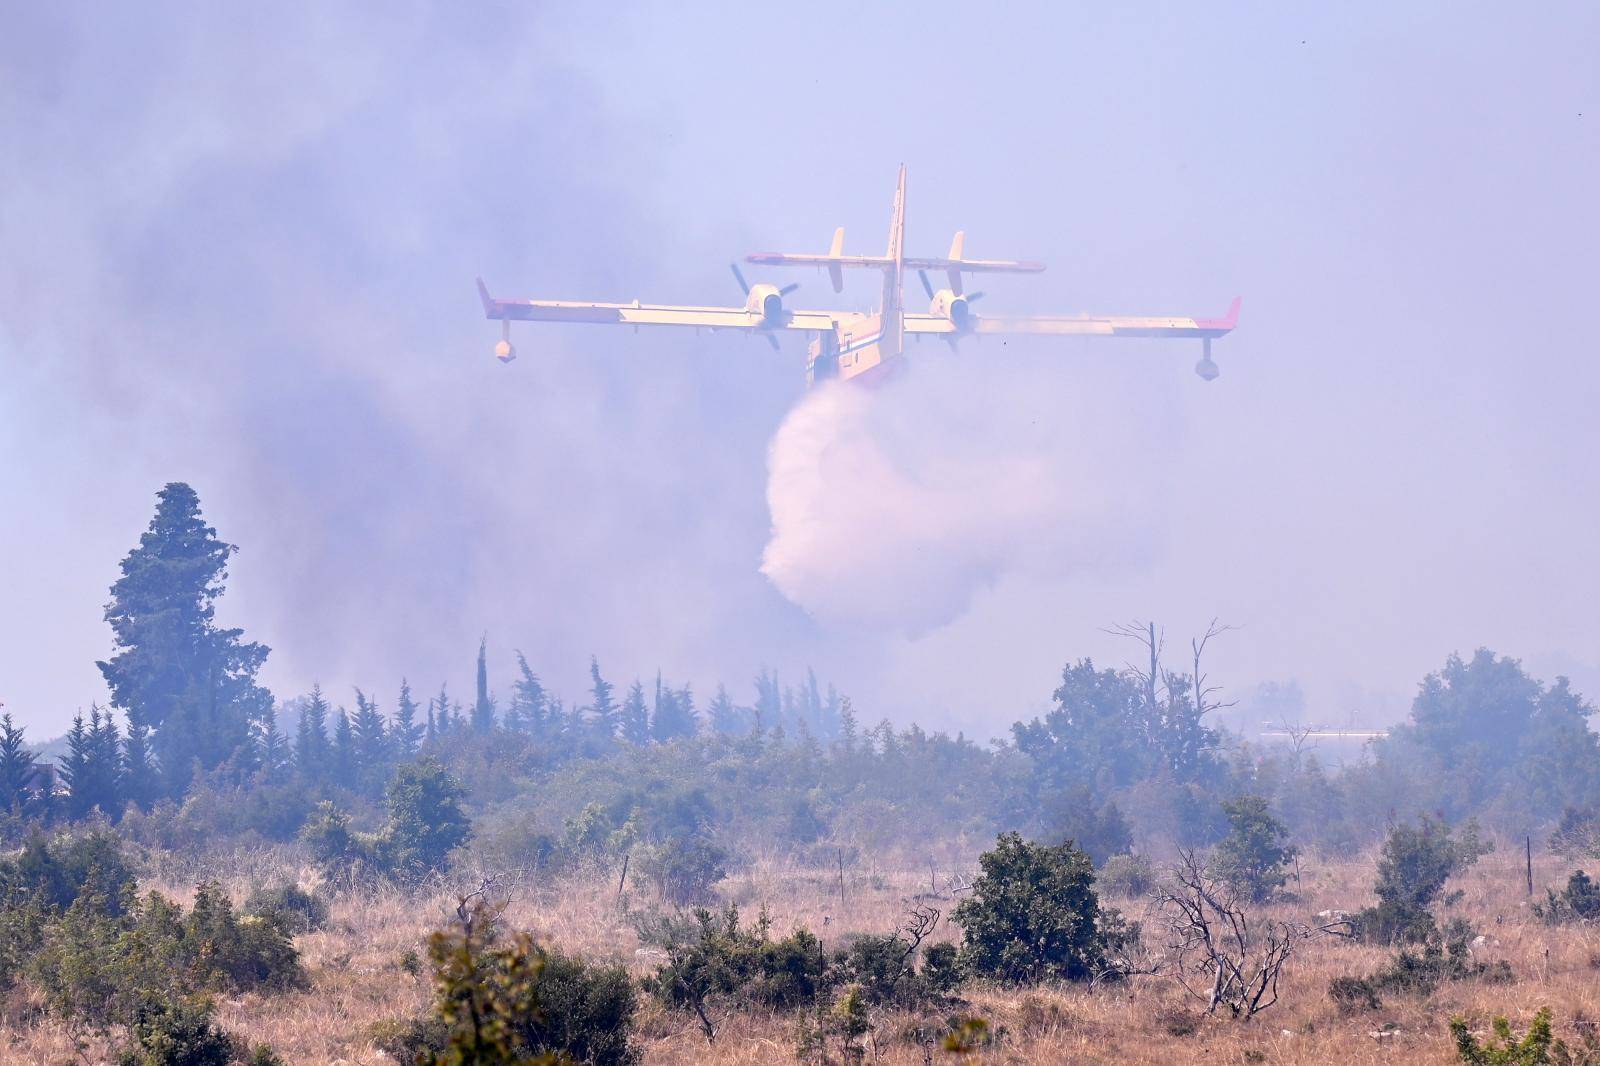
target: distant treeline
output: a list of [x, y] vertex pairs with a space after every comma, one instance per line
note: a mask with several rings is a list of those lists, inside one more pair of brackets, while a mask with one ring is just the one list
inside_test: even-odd
[[587, 699], [569, 704], [551, 694], [520, 652], [517, 679], [503, 702], [489, 691], [486, 646], [479, 644], [473, 700], [465, 705], [444, 689], [420, 701], [405, 680], [389, 708], [356, 689], [353, 712], [333, 707], [320, 688], [286, 705], [294, 724], [280, 729], [278, 704], [255, 678], [269, 651], [213, 621], [233, 548], [204, 523], [194, 490], [170, 483], [140, 544], [124, 560], [105, 615], [115, 635], [115, 655], [100, 664], [120, 717], [97, 708], [75, 721], [57, 772], [38, 764], [9, 715], [0, 716], [0, 798], [12, 836], [38, 824], [102, 815], [175, 843], [202, 847], [213, 836], [293, 840], [323, 800], [369, 816], [399, 767], [431, 755], [467, 788], [468, 805], [486, 820], [476, 843], [508, 861], [534, 861], [644, 841], [719, 836], [734, 847], [922, 847], [933, 838], [982, 841], [1015, 829], [1042, 839], [1073, 838], [1098, 860], [1130, 849], [1216, 842], [1228, 831], [1224, 801], [1262, 797], [1302, 845], [1344, 848], [1370, 844], [1394, 821], [1427, 812], [1452, 821], [1475, 817], [1516, 835], [1543, 831], [1570, 811], [1600, 804], [1600, 748], [1587, 722], [1595, 709], [1560, 679], [1547, 686], [1528, 676], [1518, 661], [1481, 650], [1466, 659], [1454, 656], [1422, 681], [1408, 718], [1354, 765], [1334, 772], [1294, 744], [1259, 747], [1214, 726], [1217, 698], [1200, 661], [1209, 633], [1183, 670], [1168, 667], [1156, 627], [1130, 627], [1149, 665], [1112, 671], [1082, 659], [1065, 667], [1049, 714], [1013, 726], [1009, 739], [987, 744], [912, 727], [862, 727], [850, 702], [810, 673], [794, 688], [763, 671], [750, 704], [739, 705], [720, 684], [702, 708], [688, 686], [634, 680], [621, 694], [592, 658]]

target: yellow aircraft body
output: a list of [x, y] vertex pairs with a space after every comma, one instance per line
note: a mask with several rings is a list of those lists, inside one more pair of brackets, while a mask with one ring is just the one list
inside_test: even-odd
[[[971, 306], [984, 294], [963, 292], [963, 273], [1034, 273], [1045, 269], [1041, 262], [966, 259], [963, 232], [957, 232], [946, 258], [909, 258], [904, 255], [906, 169], [901, 165], [885, 256], [843, 255], [843, 229], [837, 229], [826, 254], [760, 253], [746, 257], [752, 265], [825, 267], [836, 293], [843, 290], [843, 268], [880, 270], [884, 274], [881, 306], [877, 313], [789, 309], [783, 301], [799, 285], [748, 284], [736, 265], [732, 269], [747, 299], [738, 307], [495, 299], [480, 278], [477, 285], [487, 319], [502, 321], [503, 335], [494, 352], [505, 364], [516, 358], [509, 331], [511, 321], [571, 322], [633, 326], [675, 326], [762, 334], [778, 350], [777, 335], [785, 330], [812, 333], [807, 362], [807, 385], [832, 378], [866, 380], [891, 370], [902, 359], [906, 335], [936, 335], [953, 345], [963, 336], [1035, 334], [1122, 337], [1183, 337], [1203, 340], [1203, 355], [1195, 370], [1204, 380], [1213, 380], [1219, 372], [1211, 354], [1211, 341], [1230, 332], [1236, 325], [1241, 302], [1236, 297], [1225, 317], [1065, 315], [978, 315]], [[931, 302], [927, 313], [906, 312], [902, 296], [905, 270], [916, 270]], [[949, 284], [935, 291], [927, 271], [944, 271]]]

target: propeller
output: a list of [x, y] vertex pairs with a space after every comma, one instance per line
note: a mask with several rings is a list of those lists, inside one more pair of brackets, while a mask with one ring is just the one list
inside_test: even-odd
[[[730, 263], [730, 269], [744, 295], [748, 297], [751, 291], [751, 287], [736, 263]], [[779, 288], [777, 292], [780, 297], [786, 297], [801, 287], [799, 282], [793, 282]], [[775, 352], [781, 350], [776, 336], [769, 331], [763, 334]]]
[[[751, 290], [751, 286], [736, 263], [730, 263], [730, 269], [744, 295], [748, 296]], [[786, 297], [800, 288], [800, 282], [792, 282], [777, 289], [780, 296]]]
[[[917, 273], [928, 298], [932, 299], [936, 293], [925, 270], [918, 269]], [[969, 303], [975, 302], [984, 296], [983, 290], [966, 294], [962, 297]], [[963, 295], [957, 292], [958, 296]]]

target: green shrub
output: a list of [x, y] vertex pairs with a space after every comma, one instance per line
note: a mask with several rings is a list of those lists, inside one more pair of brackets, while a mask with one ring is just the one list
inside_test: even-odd
[[621, 966], [594, 966], [578, 958], [542, 950], [524, 933], [502, 943], [496, 927], [499, 912], [480, 903], [469, 908], [463, 901], [456, 927], [430, 937], [429, 954], [434, 967], [435, 1009], [431, 1017], [384, 1025], [374, 1030], [374, 1039], [396, 1059], [438, 1066], [474, 1064], [551, 1064], [580, 1061], [606, 1066], [628, 1066], [638, 1060], [638, 1051], [630, 1042], [635, 1006], [634, 986]]
[[523, 1013], [514, 1019], [511, 1027], [522, 1049], [532, 1054], [559, 1053], [577, 1061], [602, 1066], [625, 1066], [638, 1061], [639, 1050], [630, 1043], [636, 1009], [635, 986], [625, 970], [619, 965], [602, 966], [556, 951], [546, 951], [533, 990], [541, 1009], [536, 1013]]
[[444, 867], [451, 851], [471, 837], [470, 821], [460, 806], [466, 794], [461, 784], [434, 759], [424, 758], [398, 767], [386, 790], [388, 822], [382, 835], [382, 846], [387, 867], [403, 876], [419, 876]]
[[1028, 843], [1015, 833], [1001, 834], [994, 849], [980, 856], [981, 875], [974, 881], [972, 894], [955, 907], [950, 919], [964, 929], [961, 963], [972, 974], [1010, 983], [1025, 983], [1048, 979], [1087, 980], [1101, 971], [1106, 959], [1107, 943], [1099, 901], [1093, 887], [1094, 872], [1088, 855], [1070, 844], [1051, 846]]
[[1229, 822], [1229, 833], [1219, 844], [1213, 857], [1213, 870], [1218, 877], [1254, 903], [1265, 902], [1278, 893], [1287, 881], [1289, 867], [1299, 850], [1288, 842], [1288, 829], [1270, 813], [1266, 800], [1259, 796], [1244, 796], [1221, 804]]
[[1133, 898], [1143, 897], [1151, 892], [1156, 884], [1155, 871], [1144, 857], [1134, 854], [1117, 854], [1107, 859], [1096, 875], [1095, 882], [1105, 895]]
[[650, 850], [641, 865], [645, 875], [655, 882], [662, 899], [679, 906], [703, 902], [710, 898], [713, 886], [727, 875], [728, 852], [712, 842], [698, 838], [671, 837]]
[[1481, 1043], [1472, 1035], [1464, 1018], [1454, 1016], [1449, 1023], [1461, 1061], [1472, 1066], [1539, 1066], [1550, 1062], [1553, 1039], [1550, 1008], [1545, 1007], [1536, 1013], [1526, 1034], [1520, 1039], [1515, 1037], [1506, 1018], [1494, 1017], [1492, 1024], [1494, 1038], [1487, 1043]]
[[1600, 811], [1592, 806], [1576, 807], [1568, 806], [1564, 810], [1556, 829], [1552, 832], [1548, 844], [1552, 852], [1572, 861], [1600, 857]]
[[[119, 1056], [119, 1066], [223, 1066], [243, 1060], [246, 1052], [242, 1043], [213, 1024], [210, 1001], [180, 1000], [149, 1000], [138, 1007], [128, 1025], [128, 1042]], [[257, 1056], [250, 1061], [262, 1063]]]
[[1365, 978], [1341, 977], [1330, 983], [1329, 996], [1346, 1013], [1381, 1007], [1381, 997], [1390, 994], [1430, 996], [1445, 982], [1472, 980], [1495, 984], [1509, 983], [1515, 978], [1506, 960], [1489, 963], [1473, 959], [1470, 947], [1474, 932], [1466, 921], [1458, 918], [1441, 927], [1434, 926], [1428, 931], [1420, 945], [1401, 948], [1385, 968]]
[[286, 883], [270, 888], [257, 888], [246, 900], [242, 909], [246, 915], [270, 920], [287, 933], [297, 935], [317, 930], [326, 923], [328, 912], [327, 905], [322, 899], [292, 883]]
[[349, 814], [330, 801], [323, 801], [301, 827], [299, 838], [309, 847], [315, 860], [326, 870], [359, 879], [368, 876], [386, 876], [404, 879], [416, 879], [445, 866], [452, 851], [471, 837], [471, 825], [461, 806], [466, 791], [437, 760], [426, 758], [400, 766], [386, 788], [387, 821], [381, 833], [372, 834], [353, 831]]
[[33, 834], [15, 859], [0, 861], [0, 903], [10, 906], [32, 899], [55, 913], [65, 912], [81, 894], [90, 893], [100, 898], [112, 913], [118, 913], [128, 888], [136, 882], [135, 874], [118, 838], [108, 830], [98, 830], [74, 836], [61, 836], [48, 841], [41, 835]]
[[1329, 995], [1342, 1014], [1351, 1014], [1369, 1010], [1378, 1010], [1381, 1006], [1381, 998], [1377, 981], [1370, 977], [1338, 976], [1331, 981], [1329, 987]]
[[1570, 921], [1589, 920], [1600, 918], [1600, 887], [1581, 869], [1571, 874], [1567, 885], [1559, 895], [1552, 889], [1547, 889], [1547, 903], [1534, 905], [1535, 914], [1551, 924]]
[[965, 978], [959, 962], [959, 949], [955, 943], [944, 941], [930, 945], [924, 949], [923, 956], [922, 976], [929, 991], [935, 995], [944, 996], [953, 993]]
[[1375, 892], [1379, 903], [1352, 916], [1352, 929], [1357, 938], [1370, 943], [1416, 943], [1427, 939], [1436, 927], [1430, 908], [1438, 900], [1448, 879], [1472, 865], [1478, 858], [1492, 850], [1492, 845], [1479, 839], [1476, 824], [1469, 822], [1459, 839], [1453, 836], [1450, 828], [1426, 816], [1415, 826], [1403, 824], [1394, 827], [1386, 840], [1379, 859]]
[[225, 894], [215, 884], [201, 884], [189, 912], [154, 892], [139, 900], [131, 897], [119, 913], [112, 913], [98, 894], [82, 894], [60, 919], [47, 926], [41, 947], [28, 962], [28, 973], [51, 1011], [99, 1027], [132, 1023], [148, 1005], [207, 992], [235, 993], [259, 989], [285, 989], [303, 984], [304, 975], [288, 935], [271, 920], [236, 916]]

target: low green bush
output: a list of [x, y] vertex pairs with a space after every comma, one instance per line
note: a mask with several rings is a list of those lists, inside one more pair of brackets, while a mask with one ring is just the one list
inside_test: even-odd
[[297, 935], [317, 930], [325, 924], [328, 914], [327, 904], [318, 896], [291, 882], [268, 888], [256, 888], [242, 906], [243, 913], [249, 916], [268, 919], [290, 934]]

